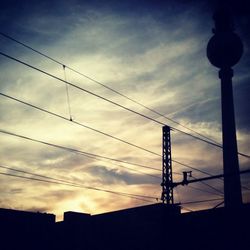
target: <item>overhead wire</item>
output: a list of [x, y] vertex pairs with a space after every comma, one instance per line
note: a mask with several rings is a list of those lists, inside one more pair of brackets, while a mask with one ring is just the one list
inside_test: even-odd
[[185, 205], [190, 204], [202, 203], [207, 202], [218, 201], [223, 199], [225, 198], [215, 198], [213, 199], [208, 199], [202, 200], [192, 201], [184, 202], [181, 204]]
[[[15, 177], [20, 178], [37, 181], [49, 183], [56, 184], [64, 185], [73, 187], [86, 189], [103, 192], [114, 194], [118, 195], [132, 198], [141, 200], [141, 196], [142, 198], [155, 199], [155, 201], [158, 197], [147, 196], [143, 195], [134, 194], [123, 192], [119, 192], [107, 189], [97, 188], [98, 187], [87, 186], [75, 183], [73, 183], [65, 181], [61, 181], [57, 180], [54, 178], [53, 179], [49, 177], [40, 175], [40, 177], [46, 178], [51, 180], [49, 180], [36, 178], [37, 177], [30, 177], [13, 174], [8, 173], [0, 172], [1, 175], [3, 175]], [[38, 176], [30, 173], [29, 173], [29, 175], [31, 175]], [[153, 202], [148, 200], [147, 200], [149, 202]]]
[[[57, 79], [58, 80], [65, 82], [67, 85], [68, 87], [68, 84], [74, 86], [72, 87], [80, 88], [81, 90], [107, 101], [126, 109], [127, 110], [137, 114], [138, 115], [143, 116], [143, 117], [151, 120], [162, 125], [167, 125], [152, 118], [138, 112], [130, 109], [112, 101], [105, 98], [101, 96], [94, 94], [94, 93], [84, 89], [71, 83], [70, 83], [67, 81], [57, 77], [51, 74], [26, 63], [20, 60], [10, 56], [4, 53], [0, 52], [2, 55], [8, 58], [18, 62], [34, 69], [49, 76]], [[34, 49], [29, 46], [25, 45], [25, 44], [18, 41], [0, 32], [0, 34], [12, 40], [17, 42], [26, 47], [44, 56], [45, 56], [51, 60], [52, 60], [57, 63], [58, 63], [64, 67], [64, 71], [66, 66], [58, 61]], [[195, 138], [204, 141], [204, 139], [199, 138], [180, 130], [176, 128], [171, 127], [172, 130], [177, 130], [175, 131], [181, 132], [187, 135], [189, 135]], [[211, 142], [206, 141], [204, 142], [206, 142], [214, 146], [222, 148], [222, 146], [215, 143], [211, 143]], [[238, 152], [238, 154], [248, 158], [250, 158], [248, 155]], [[177, 163], [182, 165], [180, 162], [174, 161]], [[71, 117], [70, 120], [72, 119]]]
[[215, 209], [223, 204], [224, 204], [224, 200], [220, 202], [215, 206], [212, 208]]
[[[51, 74], [26, 63], [0, 52], [0, 54], [25, 65], [41, 72], [49, 76], [58, 79], [56, 80], [64, 81], [67, 87], [70, 85], [74, 87], [79, 88], [83, 91], [84, 91], [95, 96], [125, 109], [136, 114], [153, 121], [162, 125], [166, 125], [152, 118], [133, 110], [128, 108], [124, 106], [109, 100], [101, 96], [95, 94], [76, 85], [68, 82], [66, 79], [64, 80], [55, 76]], [[222, 148], [222, 146], [217, 144], [217, 142], [213, 143], [209, 142], [185, 132], [180, 130], [176, 128], [170, 127], [171, 129], [185, 134], [193, 137], [194, 138], [204, 141], [214, 146]], [[187, 164], [180, 163], [179, 161], [173, 160], [173, 162], [175, 162], [186, 167], [202, 172], [202, 170], [196, 169], [187, 165]], [[238, 152], [238, 154], [245, 157], [250, 158], [250, 156], [242, 153]], [[57, 61], [57, 63], [58, 63], [64, 66], [64, 71], [66, 66], [68, 69], [73, 70], [69, 67], [64, 65]], [[72, 121], [71, 111], [70, 110], [70, 105], [69, 107], [70, 121]], [[155, 111], [145, 106], [145, 108], [152, 111], [152, 112], [156, 112]], [[198, 134], [203, 137], [207, 138], [206, 137], [198, 133], [196, 134]], [[176, 123], [181, 126], [183, 126], [177, 122]], [[69, 104], [69, 97], [68, 99], [68, 106]], [[157, 114], [165, 117], [159, 113]], [[162, 155], [156, 154], [160, 157]], [[208, 173], [207, 173], [205, 174], [212, 175]], [[135, 101], [135, 103], [140, 104]], [[207, 139], [211, 140], [212, 139], [208, 138]], [[155, 154], [157, 153], [152, 152]], [[50, 58], [50, 59], [54, 60], [51, 58]], [[68, 96], [68, 91], [67, 94]]]
[[[11, 99], [15, 101], [31, 107], [43, 112], [44, 112], [62, 119], [81, 126], [88, 129], [92, 130], [101, 134], [109, 137], [137, 148], [147, 152], [155, 155], [159, 157], [163, 157], [159, 154], [149, 150], [142, 147], [126, 141], [117, 137], [111, 135], [101, 131], [93, 128], [89, 126], [85, 125], [74, 120], [71, 121], [67, 118], [63, 116], [58, 114], [39, 107], [30, 103], [26, 102], [11, 96], [0, 92], [0, 95], [5, 97], [9, 99]], [[190, 166], [174, 159], [172, 159], [172, 161], [178, 164], [191, 169], [204, 173], [209, 174], [205, 172], [196, 168]]]
[[153, 118], [134, 110], [118, 103], [106, 98], [84, 88], [77, 85], [64, 80], [48, 72], [33, 66], [23, 61], [6, 54], [0, 51], [0, 55], [5, 56], [5, 57], [24, 65], [37, 71], [55, 79], [61, 82], [66, 83], [71, 86], [84, 92], [101, 99], [112, 104], [137, 115], [154, 122], [162, 126], [169, 126], [172, 130], [177, 131], [193, 138], [207, 143], [213, 146], [220, 148], [222, 148], [222, 146], [216, 143], [211, 142], [196, 136], [183, 131], [177, 128], [168, 125]]
[[[0, 168], [9, 170], [21, 173], [32, 175], [38, 177], [45, 178], [56, 181], [63, 182], [69, 184], [76, 185], [80, 185], [82, 184], [72, 182], [67, 180], [56, 178], [52, 177], [39, 174], [33, 173], [28, 171], [6, 166], [0, 165]], [[138, 195], [134, 194], [132, 195], [138, 196], [149, 198], [149, 197], [152, 198], [157, 198], [155, 197], [142, 195]]]
[[[15, 175], [13, 174], [0, 172], [1, 175], [5, 175], [15, 177], [21, 178], [38, 181], [55, 184], [65, 185], [73, 187], [88, 189], [98, 191], [105, 192], [128, 197], [141, 200], [141, 198], [153, 199], [157, 200], [160, 198], [146, 195], [142, 195], [123, 192], [119, 192], [111, 190], [93, 187], [91, 186], [87, 186], [77, 183], [62, 179], [52, 177], [34, 173], [27, 171], [1, 165], [0, 164], [0, 168], [31, 175], [32, 176], [48, 179], [50, 180], [48, 180], [40, 179], [32, 177], [23, 176]], [[203, 200], [198, 201], [184, 202], [180, 202], [182, 206], [182, 204], [189, 204], [205, 202], [220, 200], [224, 198], [217, 198], [213, 199]], [[151, 202], [152, 201], [144, 200], [145, 201]], [[203, 191], [205, 190], [200, 190]]]
[[65, 150], [70, 152], [75, 153], [82, 155], [88, 155], [93, 156], [91, 155], [98, 157], [111, 160], [113, 161], [120, 162], [132, 165], [136, 165], [140, 167], [154, 170], [162, 172], [159, 169], [151, 167], [138, 164], [133, 164], [133, 163], [117, 159], [99, 155], [90, 153], [76, 149], [68, 147], [63, 146], [56, 144], [51, 143], [25, 136], [14, 133], [4, 130], [0, 130], [0, 133], [6, 134], [12, 136], [18, 137], [24, 139], [42, 144], [53, 147]]
[[[54, 144], [39, 140], [25, 136], [17, 134], [2, 130], [0, 130], [0, 134], [1, 133], [17, 137], [28, 140], [42, 144], [49, 146], [50, 146], [61, 149], [71, 152], [72, 152], [83, 155], [90, 154], [83, 151], [67, 147], [62, 146], [55, 144]], [[187, 186], [190, 188], [198, 190], [204, 192], [212, 194], [219, 195], [205, 190], [193, 187]], [[144, 166], [144, 168], [150, 168], [148, 169], [159, 170], [151, 167], [148, 167]], [[118, 160], [114, 159], [112, 160], [116, 160], [116, 161]]]
[[[116, 93], [118, 94], [125, 97], [126, 98], [153, 112], [168, 119], [173, 122], [187, 129], [188, 129], [193, 132], [209, 140], [211, 140], [210, 138], [206, 137], [199, 133], [193, 130], [188, 128], [177, 122], [173, 120], [172, 120], [165, 116], [152, 109], [147, 107], [142, 104], [138, 103], [140, 102], [135, 101], [124, 95], [118, 92]], [[68, 120], [72, 121], [72, 116], [70, 106], [69, 96], [68, 89], [68, 83], [66, 77], [65, 68], [66, 66], [64, 65], [62, 65], [63, 67], [65, 79], [66, 88], [67, 98], [68, 107], [69, 111], [69, 115], [70, 119]], [[239, 154], [248, 158], [249, 158], [249, 156], [245, 154], [239, 153]], [[177, 161], [174, 161], [177, 163], [181, 165], [187, 166], [186, 164], [183, 164]], [[209, 185], [205, 183], [203, 184], [205, 184], [211, 188], [212, 188], [217, 191], [219, 191]], [[177, 130], [179, 129], [171, 128], [177, 131], [185, 133], [186, 132], [181, 131]], [[109, 88], [108, 89], [110, 88], [105, 85], [102, 86]], [[197, 170], [201, 172], [203, 172], [194, 168], [192, 169]], [[72, 70], [71, 68], [67, 66], [67, 69], [68, 68]], [[214, 141], [217, 145], [217, 142], [213, 140], [213, 143]], [[208, 173], [204, 172], [206, 174], [211, 175]], [[117, 91], [114, 91], [111, 89], [114, 93], [115, 92]], [[80, 73], [76, 71], [74, 71], [77, 73]], [[187, 167], [191, 168], [190, 167], [190, 166]], [[52, 57], [51, 59], [53, 60]], [[132, 168], [131, 170], [133, 170]], [[19, 175], [18, 177], [20, 177]]]
[[212, 139], [194, 130], [169, 117], [151, 108], [150, 108], [143, 104], [137, 101], [118, 91], [98, 81], [93, 78], [86, 75], [77, 70], [76, 70], [69, 66], [64, 64], [65, 63], [60, 62], [49, 56], [44, 53], [41, 52], [22, 42], [21, 42], [14, 38], [8, 35], [1, 32], [0, 31], [0, 35], [21, 45], [38, 54], [64, 67], [64, 71], [66, 67], [67, 68], [75, 73], [82, 76], [87, 79], [88, 79], [97, 84], [103, 87], [124, 98], [158, 115], [188, 130], [191, 131], [204, 138], [215, 143], [219, 144], [219, 143]]
[[[156, 175], [150, 174], [140, 170], [132, 168], [117, 164], [115, 164], [115, 166], [119, 166], [118, 167], [130, 170], [136, 172], [152, 177], [159, 179], [161, 179], [161, 177]], [[85, 157], [92, 158], [92, 159], [101, 160], [97, 157], [91, 156], [86, 154]], [[110, 164], [110, 161], [107, 161], [103, 159], [100, 161], [109, 162]], [[172, 174], [177, 174], [177, 175], [181, 173], [177, 173], [175, 172]]]
[[[94, 79], [93, 78], [86, 75], [59, 61], [41, 52], [22, 42], [21, 42], [14, 38], [0, 31], [0, 35], [17, 43], [44, 57], [64, 67], [64, 71], [66, 67], [67, 68], [72, 71], [88, 79], [117, 94], [125, 98], [154, 113], [159, 115], [176, 124], [188, 130], [193, 132], [202, 137], [208, 140], [209, 141], [202, 140], [205, 142], [214, 142], [210, 145], [216, 146], [222, 148], [222, 145], [216, 141], [192, 129], [171, 118], [170, 118], [163, 114], [151, 108], [150, 108], [143, 104], [112, 88]], [[173, 127], [171, 127], [172, 129], [190, 136], [193, 136], [190, 134], [186, 133], [183, 131]], [[250, 156], [246, 154], [239, 152], [237, 153], [243, 157], [250, 158]], [[194, 137], [192, 138], [199, 139], [199, 137], [198, 137]]]
[[[0, 55], [4, 56], [8, 58], [26, 66], [46, 75], [55, 79], [61, 82], [66, 83], [71, 86], [91, 95], [101, 99], [112, 104], [130, 112], [131, 112], [144, 118], [159, 124], [163, 126], [167, 126], [174, 130], [198, 140], [205, 142], [211, 145], [222, 149], [222, 145], [220, 145], [216, 143], [211, 142], [183, 131], [174, 127], [170, 126], [155, 119], [132, 109], [113, 101], [108, 99], [93, 92], [85, 89], [77, 85], [64, 80], [50, 73], [38, 68], [31, 65], [11, 56], [6, 54], [0, 51]], [[242, 153], [238, 152], [238, 154], [247, 158], [250, 158], [250, 156]]]
[[136, 148], [161, 157], [161, 155], [150, 150], [146, 149], [142, 147], [117, 137], [102, 131], [86, 125], [82, 123], [78, 122], [74, 120], [71, 120], [66, 117], [56, 113], [37, 106], [27, 102], [21, 100], [6, 94], [2, 93], [0, 93], [0, 95], [13, 100], [15, 101], [31, 107], [35, 109], [46, 113], [62, 119], [78, 125], [98, 133], [116, 140], [126, 144], [132, 146]]
[[[216, 188], [205, 182], [201, 181], [200, 184], [204, 185], [210, 188], [211, 189], [212, 189], [217, 192], [221, 194], [224, 194], [224, 192]], [[192, 176], [193, 179], [198, 179], [196, 177]]]
[[222, 196], [222, 194], [219, 194], [214, 192], [199, 188], [193, 186], [187, 185], [187, 187], [191, 189], [200, 191], [206, 193], [219, 196]]
[[[158, 156], [161, 157], [161, 155], [131, 143], [121, 139], [108, 134], [98, 130], [92, 128], [81, 123], [77, 122], [73, 120], [71, 121], [67, 118], [63, 116], [50, 111], [44, 109], [37, 106], [13, 97], [0, 92], [0, 95], [18, 102], [25, 105], [29, 106], [38, 110], [49, 114], [55, 116], [64, 120], [69, 121], [76, 124], [95, 131], [96, 132], [100, 133], [112, 138], [123, 142], [127, 144], [143, 150], [147, 152], [153, 153], [153, 154]], [[174, 159], [172, 159], [172, 161], [178, 164], [188, 168], [192, 169], [210, 176], [213, 176], [207, 172], [190, 166], [191, 165], [185, 164], [183, 163]], [[26, 137], [25, 138], [26, 139], [31, 139], [38, 142], [38, 140]], [[178, 174], [182, 175], [180, 173], [173, 172], [174, 174]], [[19, 135], [19, 137], [20, 137], [24, 138], [24, 137]], [[12, 133], [8, 133], [13, 135], [15, 135]], [[86, 152], [82, 152], [80, 153], [85, 153], [86, 155]], [[213, 187], [209, 185], [210, 187], [214, 189]], [[15, 136], [17, 136], [16, 133]], [[151, 175], [149, 174], [148, 174], [146, 175]], [[156, 178], [161, 178], [159, 177], [158, 177]]]

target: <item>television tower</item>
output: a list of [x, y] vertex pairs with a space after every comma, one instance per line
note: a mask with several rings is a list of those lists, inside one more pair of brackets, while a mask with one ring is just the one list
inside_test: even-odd
[[209, 41], [207, 47], [207, 57], [211, 64], [220, 69], [219, 72], [219, 77], [221, 80], [221, 95], [222, 117], [223, 156], [224, 184], [224, 201], [225, 207], [231, 208], [238, 207], [242, 204], [241, 184], [240, 180], [237, 143], [236, 136], [235, 122], [232, 83], [233, 71], [231, 67], [238, 63], [243, 53], [243, 45], [239, 36], [234, 33], [233, 22], [230, 13], [225, 9], [221, 9], [214, 13], [213, 18], [215, 22], [215, 27], [213, 30], [214, 35]]

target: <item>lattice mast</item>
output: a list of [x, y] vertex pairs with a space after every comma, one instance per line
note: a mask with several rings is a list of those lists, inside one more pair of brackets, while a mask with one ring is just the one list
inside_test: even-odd
[[172, 167], [171, 148], [171, 147], [170, 126], [163, 126], [162, 131], [163, 131], [162, 144], [162, 185], [161, 183], [162, 189], [162, 194], [161, 199], [164, 204], [174, 204], [173, 190], [172, 181], [173, 183], [172, 174]]

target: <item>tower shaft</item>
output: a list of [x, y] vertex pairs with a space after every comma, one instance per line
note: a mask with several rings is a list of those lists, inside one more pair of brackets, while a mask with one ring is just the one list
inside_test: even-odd
[[219, 76], [221, 80], [221, 95], [222, 117], [223, 147], [224, 185], [224, 201], [226, 207], [233, 207], [241, 205], [242, 203], [241, 185], [239, 171], [238, 153], [236, 135], [235, 123], [234, 108], [233, 97], [232, 84], [233, 70], [229, 68], [225, 69], [221, 69], [219, 72]]
[[215, 29], [213, 29], [214, 36], [209, 40], [207, 48], [207, 56], [211, 64], [220, 69], [219, 72], [219, 77], [221, 80], [221, 95], [222, 117], [223, 156], [224, 182], [224, 199], [225, 207], [231, 208], [240, 206], [242, 203], [241, 184], [240, 180], [238, 155], [236, 135], [234, 109], [232, 82], [233, 72], [232, 67], [238, 63], [243, 53], [243, 45], [240, 38], [234, 31], [232, 15], [225, 7], [215, 12], [213, 17], [215, 22]]

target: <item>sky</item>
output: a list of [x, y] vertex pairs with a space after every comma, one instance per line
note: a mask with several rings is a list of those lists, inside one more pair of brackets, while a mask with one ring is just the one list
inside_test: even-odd
[[[217, 1], [74, 1], [4, 1], [0, 15], [1, 26], [0, 31], [66, 65], [65, 71], [63, 66], [28, 49], [0, 35], [1, 52], [13, 57], [100, 96], [173, 127], [191, 133], [187, 129], [109, 90], [111, 88], [185, 126], [221, 143], [221, 126], [220, 87], [217, 68], [213, 67], [206, 57], [206, 46], [212, 35], [213, 22], [212, 15]], [[147, 197], [139, 199], [83, 188], [88, 187], [160, 198], [161, 194], [161, 183], [162, 125], [156, 123], [121, 108], [113, 104], [19, 63], [0, 54], [0, 93], [7, 95], [57, 114], [67, 119], [62, 119], [28, 106], [2, 95], [0, 97], [0, 123], [1, 127], [0, 140], [0, 183], [0, 207], [32, 211], [55, 213], [58, 220], [62, 219], [63, 211], [75, 211], [95, 214], [158, 202], [161, 201]], [[250, 155], [249, 81], [250, 77], [250, 41], [248, 31], [250, 13], [243, 1], [227, 1], [234, 13], [235, 21], [235, 31], [243, 39], [244, 53], [240, 61], [234, 68], [233, 83], [238, 149], [242, 153]], [[173, 130], [171, 131], [172, 157], [175, 160], [211, 174], [222, 174], [222, 150]], [[174, 192], [175, 203], [183, 203], [183, 208], [194, 210], [210, 208], [218, 204], [220, 200], [184, 205], [187, 202], [221, 198], [221, 194], [205, 184], [197, 183], [191, 185], [177, 187]], [[132, 163], [128, 164], [92, 157], [43, 144], [8, 134], [7, 132], [97, 155]], [[181, 172], [191, 170], [173, 161], [174, 181], [182, 180]], [[250, 168], [250, 161], [246, 157], [239, 156], [240, 170]], [[151, 151], [147, 152], [104, 135], [105, 133]], [[206, 183], [217, 189], [223, 191], [223, 181], [214, 180]], [[242, 186], [250, 188], [248, 175], [241, 176]], [[244, 202], [250, 202], [249, 190], [242, 189]], [[46, 182], [9, 176], [16, 175], [51, 181]], [[197, 178], [207, 176], [193, 169], [193, 176]], [[58, 179], [66, 181], [76, 186], [58, 184]], [[74, 69], [87, 77], [78, 74], [68, 68]], [[45, 179], [44, 175], [54, 179]], [[27, 172], [17, 172], [13, 169]], [[32, 173], [40, 176], [27, 174]]]

